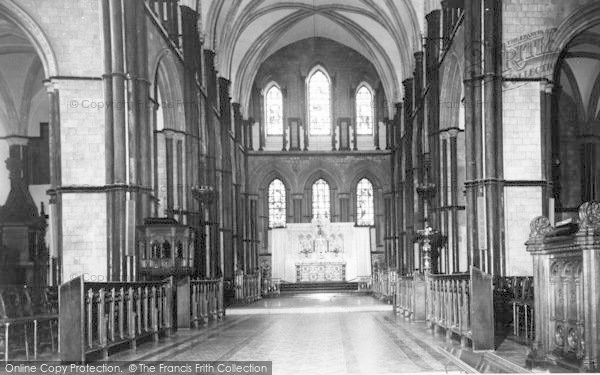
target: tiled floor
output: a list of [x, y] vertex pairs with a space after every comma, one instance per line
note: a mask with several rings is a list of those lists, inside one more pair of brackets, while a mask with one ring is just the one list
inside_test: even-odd
[[[291, 313], [272, 315], [260, 314], [227, 316], [225, 320], [205, 329], [180, 331], [174, 336], [156, 345], [140, 346], [136, 352], [119, 354], [111, 359], [140, 361], [240, 360], [273, 361], [273, 374], [385, 374], [427, 372], [460, 372], [459, 367], [438, 349], [439, 342], [425, 332], [423, 325], [409, 324], [398, 318], [392, 312], [378, 311], [333, 312], [311, 314]], [[260, 301], [256, 304], [261, 308], [284, 306], [283, 308], [330, 307], [334, 306], [351, 309], [360, 305], [376, 309], [382, 305], [371, 297], [326, 297], [306, 296]]]
[[244, 361], [273, 361], [273, 374], [383, 374], [421, 372], [458, 372], [458, 367], [430, 343], [396, 322], [392, 313], [374, 312], [360, 312], [356, 313], [299, 314], [228, 316], [225, 321], [205, 330], [192, 330], [178, 333], [158, 346], [151, 345], [138, 347], [137, 352], [118, 355], [111, 359], [155, 361], [227, 360]]
[[[142, 361], [273, 361], [273, 374], [390, 374], [423, 372], [456, 373], [478, 369], [487, 362], [482, 362], [482, 355], [460, 347], [457, 342], [433, 336], [423, 323], [411, 323], [394, 314], [390, 306], [367, 295], [323, 293], [306, 295], [293, 295], [261, 300], [253, 304], [228, 308], [226, 318], [200, 329], [179, 330], [172, 336], [163, 338], [157, 343], [150, 342], [138, 345], [138, 349], [122, 351], [110, 356], [110, 360], [135, 362]], [[524, 365], [527, 348], [505, 339], [494, 353], [487, 353], [513, 363], [516, 369]], [[57, 360], [56, 355], [44, 352], [40, 355], [39, 360]], [[505, 368], [496, 368], [495, 372], [504, 372]], [[528, 372], [524, 369], [510, 372]]]

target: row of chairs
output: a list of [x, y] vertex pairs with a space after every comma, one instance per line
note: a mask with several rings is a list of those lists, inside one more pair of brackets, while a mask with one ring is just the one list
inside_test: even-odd
[[58, 294], [56, 288], [6, 285], [0, 285], [0, 353], [5, 361], [18, 358], [19, 354], [24, 355], [26, 360], [30, 360], [31, 356], [36, 360], [40, 349], [48, 348], [53, 352], [57, 352], [58, 340]]
[[529, 276], [519, 276], [515, 277], [504, 277], [495, 279], [494, 298], [497, 323], [498, 322], [511, 325], [512, 331], [512, 336], [525, 344], [533, 342], [535, 329], [534, 308], [534, 297], [533, 278]]

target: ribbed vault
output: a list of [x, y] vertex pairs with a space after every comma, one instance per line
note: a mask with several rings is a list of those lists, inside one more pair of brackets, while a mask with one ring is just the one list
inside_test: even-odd
[[266, 0], [214, 0], [203, 2], [203, 25], [206, 35], [206, 47], [215, 51], [218, 74], [232, 81], [232, 100], [241, 104], [243, 113], [247, 114], [248, 105], [252, 84], [259, 67], [265, 59], [279, 49], [300, 40], [313, 37], [328, 38], [355, 50], [373, 63], [379, 75], [388, 98], [389, 111], [393, 114], [393, 103], [401, 100], [401, 83], [412, 71], [412, 52], [421, 48], [415, 11], [410, 0], [346, 0], [342, 2], [334, 2], [323, 0], [304, 0], [288, 1]]

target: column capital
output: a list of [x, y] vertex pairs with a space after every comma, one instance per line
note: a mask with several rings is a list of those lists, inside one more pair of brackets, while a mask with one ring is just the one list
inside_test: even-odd
[[447, 130], [447, 132], [451, 139], [452, 138], [456, 138], [458, 134], [460, 131], [460, 129], [456, 128], [451, 128]]
[[43, 83], [43, 84], [46, 89], [47, 93], [51, 94], [55, 93], [56, 90], [57, 92], [58, 87], [57, 82], [49, 80], [45, 80]]
[[27, 146], [29, 142], [29, 137], [22, 135], [12, 134], [14, 135], [8, 135], [0, 138], [3, 140], [7, 143], [9, 147], [12, 146]]

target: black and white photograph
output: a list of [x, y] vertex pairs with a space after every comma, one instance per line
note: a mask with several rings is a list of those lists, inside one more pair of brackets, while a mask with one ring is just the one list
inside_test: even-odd
[[217, 374], [222, 375], [600, 373], [600, 0], [0, 0], [0, 374]]

